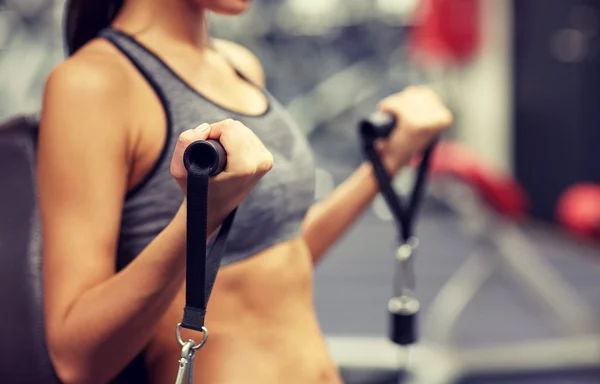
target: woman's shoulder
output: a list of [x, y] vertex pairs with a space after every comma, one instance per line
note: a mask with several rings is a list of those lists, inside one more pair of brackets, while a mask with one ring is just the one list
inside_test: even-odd
[[115, 97], [120, 100], [126, 95], [131, 83], [131, 78], [123, 59], [119, 55], [115, 48], [105, 41], [100, 39], [96, 39], [86, 45], [73, 55], [60, 63], [51, 71], [46, 84], [46, 92], [62, 94], [66, 93], [75, 96], [85, 96], [86, 101], [100, 98], [105, 98], [116, 101]]
[[259, 59], [251, 50], [236, 43], [227, 40], [217, 39], [213, 39], [212, 41], [216, 49], [226, 55], [231, 60], [233, 65], [253, 82], [261, 86], [265, 86], [265, 75]]
[[127, 73], [126, 68], [120, 61], [118, 55], [110, 51], [110, 46], [102, 41], [93, 41], [79, 50], [78, 52], [57, 65], [51, 72], [46, 82], [44, 91], [41, 115], [41, 131], [54, 132], [58, 135], [66, 135], [76, 132], [85, 132], [96, 135], [98, 130], [102, 129], [101, 133], [118, 137], [130, 134], [126, 127], [130, 124], [131, 90], [131, 76]]

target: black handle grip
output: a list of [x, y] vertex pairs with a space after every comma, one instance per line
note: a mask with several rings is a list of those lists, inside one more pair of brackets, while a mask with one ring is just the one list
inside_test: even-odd
[[388, 304], [388, 309], [391, 315], [390, 330], [390, 339], [397, 344], [402, 345], [407, 345], [415, 343], [417, 339], [417, 317], [419, 309], [419, 302], [415, 298], [407, 296], [401, 296], [399, 297], [392, 298]]
[[396, 125], [396, 119], [394, 115], [377, 111], [361, 121], [359, 125], [360, 132], [363, 137], [371, 140], [388, 137], [389, 135]]
[[201, 140], [191, 143], [185, 150], [183, 157], [184, 165], [188, 172], [194, 173], [204, 169], [209, 168], [209, 175], [214, 176], [223, 171], [226, 165], [227, 159], [226, 153], [220, 142], [216, 140]]
[[417, 340], [417, 314], [407, 314], [391, 313], [390, 338], [396, 344], [404, 346], [414, 344]]

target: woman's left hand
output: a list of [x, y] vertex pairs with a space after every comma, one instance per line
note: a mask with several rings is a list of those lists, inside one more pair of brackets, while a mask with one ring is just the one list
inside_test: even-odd
[[381, 101], [378, 109], [382, 112], [393, 114], [397, 120], [397, 125], [388, 138], [380, 145], [379, 150], [385, 164], [394, 172], [400, 169], [410, 158], [414, 154], [425, 149], [442, 131], [452, 124], [453, 118], [451, 111], [447, 108], [438, 95], [428, 87], [420, 86], [412, 86], [406, 88], [401, 92], [388, 97]]

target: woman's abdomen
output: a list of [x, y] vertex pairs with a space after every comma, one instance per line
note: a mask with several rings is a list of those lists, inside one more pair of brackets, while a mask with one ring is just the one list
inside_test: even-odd
[[208, 343], [198, 354], [198, 381], [214, 384], [243, 383], [277, 384], [282, 382], [291, 383], [340, 383], [336, 368], [330, 358], [314, 312], [312, 293], [313, 268], [309, 252], [303, 240], [296, 239], [276, 246], [258, 255], [220, 270], [208, 308], [206, 322], [210, 335]]

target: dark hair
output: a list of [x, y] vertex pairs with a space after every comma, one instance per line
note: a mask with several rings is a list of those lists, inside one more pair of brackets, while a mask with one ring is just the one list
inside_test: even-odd
[[72, 55], [85, 44], [96, 37], [99, 32], [110, 25], [122, 7], [125, 0], [68, 0], [66, 5], [65, 14], [65, 36], [68, 55]]

